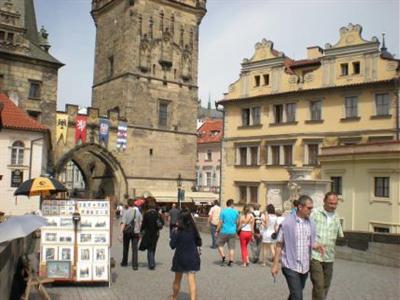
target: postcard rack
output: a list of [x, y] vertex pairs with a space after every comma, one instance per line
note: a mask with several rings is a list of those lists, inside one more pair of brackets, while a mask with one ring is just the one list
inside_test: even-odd
[[69, 200], [44, 200], [42, 204], [42, 211], [43, 215], [48, 221], [48, 225], [42, 228], [40, 248], [40, 266], [39, 270], [40, 276], [54, 279], [55, 282], [59, 281], [68, 282], [108, 282], [110, 285], [110, 259], [112, 219], [110, 215], [110, 202], [107, 200], [71, 199]]

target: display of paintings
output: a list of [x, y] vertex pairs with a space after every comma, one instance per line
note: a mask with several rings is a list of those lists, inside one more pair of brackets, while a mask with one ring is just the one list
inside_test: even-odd
[[58, 258], [59, 260], [68, 261], [73, 261], [73, 257], [74, 253], [73, 248], [72, 246], [60, 246], [59, 249], [59, 253]]
[[71, 217], [65, 217], [67, 218], [61, 217], [60, 220], [60, 227], [65, 228], [72, 228], [73, 226], [73, 221]]
[[59, 218], [58, 217], [54, 217], [50, 216], [52, 217], [46, 217], [48, 225], [47, 223], [47, 227], [58, 227], [59, 222]]
[[80, 233], [79, 238], [79, 243], [92, 243], [92, 234], [90, 233]]
[[48, 261], [46, 264], [47, 277], [50, 278], [70, 278], [71, 276], [71, 262], [69, 261]]
[[106, 263], [108, 260], [108, 247], [106, 246], [104, 247], [94, 247], [93, 250], [93, 259], [95, 263], [96, 262], [102, 263], [100, 262]]
[[93, 280], [108, 280], [108, 265], [106, 264], [97, 264], [93, 266]]
[[108, 232], [103, 232], [97, 233], [97, 232], [92, 234], [93, 242], [96, 244], [108, 244], [108, 240], [109, 234]]
[[55, 232], [45, 232], [44, 237], [44, 241], [47, 242], [51, 243], [56, 242], [57, 242], [57, 233]]
[[58, 234], [59, 238], [59, 242], [64, 243], [73, 243], [74, 241], [74, 233], [71, 229], [71, 231], [60, 231]]
[[77, 280], [80, 281], [92, 280], [92, 265], [89, 263], [78, 263], [77, 274]]
[[79, 262], [85, 262], [90, 263], [92, 260], [92, 248], [90, 247], [79, 247], [78, 250], [78, 256]]
[[93, 220], [87, 217], [82, 217], [81, 222], [79, 224], [82, 229], [91, 228], [92, 226], [92, 222]]
[[97, 217], [93, 223], [93, 228], [98, 229], [104, 229], [104, 230], [109, 228], [108, 223], [109, 223], [109, 219], [106, 217]]
[[42, 250], [43, 250], [42, 254], [43, 256], [43, 260], [44, 262], [48, 261], [57, 260], [58, 256], [57, 255], [57, 247], [51, 246], [44, 246]]

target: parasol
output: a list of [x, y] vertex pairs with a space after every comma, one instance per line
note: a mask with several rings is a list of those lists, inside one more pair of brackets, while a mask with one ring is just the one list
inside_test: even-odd
[[65, 186], [57, 180], [53, 178], [45, 177], [39, 177], [30, 179], [22, 183], [17, 189], [14, 193], [15, 196], [20, 195], [31, 196], [35, 196], [39, 195], [44, 196], [61, 192], [66, 192], [67, 190]]

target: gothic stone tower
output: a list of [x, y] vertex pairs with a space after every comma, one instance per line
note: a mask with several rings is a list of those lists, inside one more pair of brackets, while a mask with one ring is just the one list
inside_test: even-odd
[[101, 114], [106, 114], [108, 110], [117, 110], [128, 122], [128, 147], [125, 157], [120, 157], [126, 169], [129, 193], [133, 187], [138, 195], [141, 191], [164, 190], [176, 190], [176, 179], [179, 173], [183, 177], [186, 188], [190, 187], [195, 179], [197, 98], [198, 40], [199, 25], [206, 12], [206, 0], [92, 0], [92, 15], [97, 28], [96, 39], [94, 77], [92, 96], [92, 106], [98, 108]]

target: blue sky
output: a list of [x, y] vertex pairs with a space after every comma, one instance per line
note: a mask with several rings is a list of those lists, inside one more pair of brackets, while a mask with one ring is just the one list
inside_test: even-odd
[[[363, 38], [370, 40], [372, 36], [377, 36], [381, 41], [381, 33], [385, 31], [387, 48], [398, 57], [400, 47], [399, 0], [310, 0], [304, 1], [272, 0], [207, 0], [208, 12], [204, 18], [200, 27], [199, 88], [199, 96], [205, 106], [210, 94], [212, 101], [221, 99], [228, 86], [238, 78], [240, 70], [240, 64], [244, 58], [252, 56], [255, 43], [265, 38], [274, 42], [274, 48], [285, 53], [289, 57], [297, 59], [305, 58], [307, 47], [317, 45], [323, 47], [327, 43], [335, 44], [339, 39], [339, 28], [350, 23], [363, 25]], [[66, 65], [59, 71], [58, 94], [58, 108], [63, 109], [66, 102], [90, 107], [94, 57], [95, 35], [95, 27], [90, 14], [91, 0], [35, 0], [38, 27], [44, 25], [49, 33], [49, 37], [52, 47], [49, 52]]]

